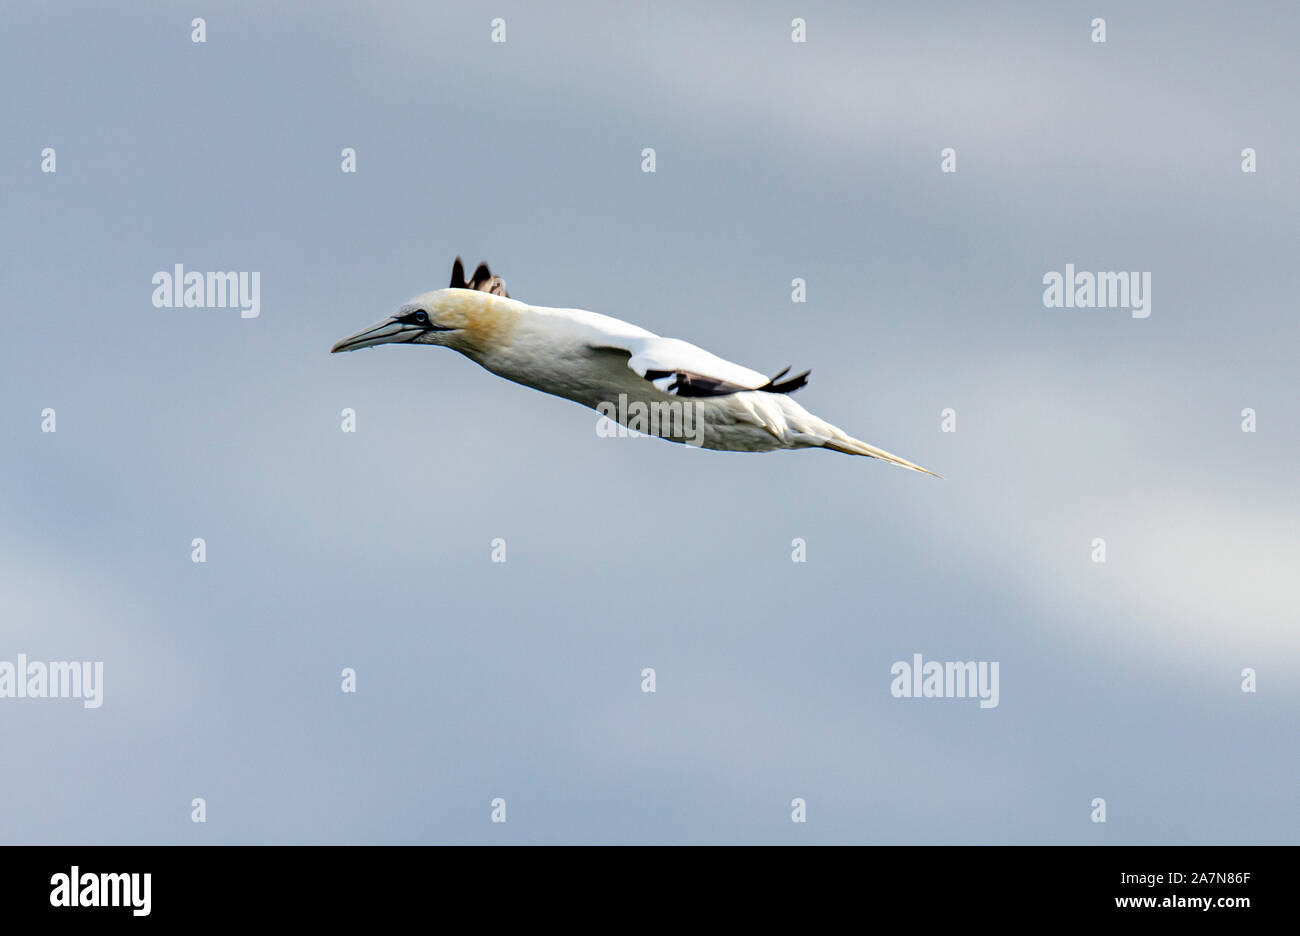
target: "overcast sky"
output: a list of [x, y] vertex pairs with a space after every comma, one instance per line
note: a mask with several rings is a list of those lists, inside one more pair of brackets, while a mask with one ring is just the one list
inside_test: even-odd
[[[1294, 4], [996, 4], [647, 4], [229, 4], [7, 3], [0, 32], [5, 327], [0, 349], [0, 659], [103, 661], [103, 707], [62, 699], [0, 699], [0, 840], [11, 842], [407, 842], [1295, 843], [1298, 835], [1297, 438], [1295, 255], [1300, 214], [1299, 13]], [[801, 403], [855, 435], [947, 476], [945, 481], [822, 451], [743, 456], [595, 434], [595, 413], [505, 382], [441, 348], [394, 347], [330, 357], [330, 344], [446, 282], [455, 255], [489, 262], [522, 301], [610, 313], [764, 371], [813, 368]], [[1001, 703], [892, 697], [890, 667], [919, 653], [928, 661], [998, 661]], [[151, 277], [173, 269], [260, 272], [262, 310], [154, 308]], [[1151, 273], [1151, 311], [1043, 307], [1044, 274], [1076, 269]], [[1107, 42], [1091, 42], [1093, 17], [1106, 16]], [[794, 16], [807, 20], [807, 43], [790, 41]], [[191, 42], [193, 16], [206, 18], [206, 43]], [[942, 148], [956, 149], [956, 173], [940, 171]], [[506, 799], [508, 822], [491, 822], [493, 798]], [[491, 42], [492, 18], [506, 19], [506, 43]], [[807, 303], [791, 302], [793, 278], [806, 279]], [[207, 823], [191, 822], [193, 798], [206, 799]], [[807, 823], [791, 822], [793, 798], [807, 801]]]

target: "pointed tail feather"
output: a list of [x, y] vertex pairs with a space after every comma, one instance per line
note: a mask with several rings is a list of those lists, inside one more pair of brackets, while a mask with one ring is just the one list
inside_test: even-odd
[[821, 446], [827, 449], [845, 454], [865, 456], [884, 460], [893, 464], [942, 479], [944, 477], [918, 465], [864, 442], [842, 434], [842, 437], [828, 441]]

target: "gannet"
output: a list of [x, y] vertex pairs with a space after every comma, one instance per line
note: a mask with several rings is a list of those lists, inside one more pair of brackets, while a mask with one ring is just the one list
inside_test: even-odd
[[579, 309], [536, 307], [509, 297], [504, 281], [481, 262], [468, 282], [459, 256], [454, 263], [449, 288], [426, 292], [401, 305], [393, 315], [335, 343], [331, 354], [388, 344], [436, 345], [456, 350], [489, 371], [514, 382], [588, 406], [627, 424], [626, 415], [638, 405], [668, 413], [672, 405], [691, 408], [692, 424], [666, 419], [649, 434], [710, 449], [746, 452], [815, 448], [874, 458], [937, 477], [935, 473], [856, 438], [805, 410], [789, 396], [807, 383], [809, 370], [787, 379], [788, 367], [771, 377], [721, 358], [685, 341], [661, 336], [616, 318]]

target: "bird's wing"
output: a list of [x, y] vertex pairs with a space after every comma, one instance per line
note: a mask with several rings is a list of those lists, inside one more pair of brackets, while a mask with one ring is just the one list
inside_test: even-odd
[[479, 264], [470, 280], [466, 281], [462, 259], [458, 256], [454, 261], [449, 288], [461, 288], [487, 292], [509, 298], [504, 279], [499, 276], [492, 274], [487, 263], [483, 262]]
[[602, 344], [629, 352], [628, 368], [667, 392], [686, 397], [717, 396], [752, 390], [780, 393], [790, 393], [807, 383], [808, 371], [787, 380], [779, 381], [789, 371], [788, 367], [771, 378], [761, 373], [723, 359], [685, 341], [654, 336], [638, 336], [626, 335]]
[[806, 384], [809, 371], [781, 381], [789, 367], [771, 378], [759, 372], [728, 361], [683, 340], [661, 337], [640, 327], [613, 317], [578, 309], [556, 309], [533, 307], [533, 312], [556, 320], [570, 340], [579, 342], [594, 350], [612, 350], [627, 355], [627, 368], [661, 390], [681, 396], [695, 397], [718, 396], [747, 391], [759, 391], [788, 394]]

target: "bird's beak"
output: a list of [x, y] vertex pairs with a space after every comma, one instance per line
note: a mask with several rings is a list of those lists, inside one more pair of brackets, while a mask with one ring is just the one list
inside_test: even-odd
[[356, 350], [388, 343], [408, 343], [426, 330], [420, 326], [401, 322], [391, 317], [338, 341], [331, 349], [331, 353]]

